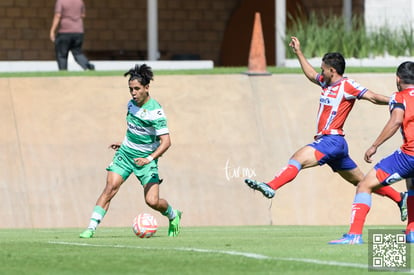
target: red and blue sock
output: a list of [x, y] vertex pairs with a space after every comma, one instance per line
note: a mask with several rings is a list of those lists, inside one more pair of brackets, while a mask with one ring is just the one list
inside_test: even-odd
[[287, 183], [293, 180], [298, 174], [302, 167], [300, 163], [294, 159], [290, 159], [287, 166], [284, 167], [276, 176], [273, 180], [267, 183], [272, 189], [276, 190], [278, 189]]
[[362, 234], [363, 228], [365, 221], [367, 215], [371, 207], [371, 194], [367, 193], [357, 193], [355, 196], [354, 201], [352, 207], [351, 219], [351, 223], [350, 227], [349, 234]]

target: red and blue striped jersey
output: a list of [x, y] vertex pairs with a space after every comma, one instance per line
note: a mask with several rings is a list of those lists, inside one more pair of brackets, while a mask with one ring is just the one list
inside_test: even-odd
[[349, 114], [352, 109], [356, 99], [360, 99], [368, 89], [364, 87], [352, 80], [345, 77], [338, 81], [329, 85], [325, 83], [321, 74], [318, 74], [316, 79], [322, 89], [317, 117], [317, 133], [315, 137], [318, 137], [324, 135], [344, 135], [343, 126]]

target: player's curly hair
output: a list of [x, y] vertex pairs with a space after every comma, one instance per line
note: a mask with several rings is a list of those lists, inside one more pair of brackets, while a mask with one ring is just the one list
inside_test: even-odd
[[153, 78], [153, 73], [151, 67], [150, 67], [145, 64], [140, 65], [136, 64], [134, 68], [131, 68], [128, 72], [124, 73], [124, 76], [130, 76], [129, 81], [131, 81], [137, 79], [140, 84], [144, 86], [148, 85]]

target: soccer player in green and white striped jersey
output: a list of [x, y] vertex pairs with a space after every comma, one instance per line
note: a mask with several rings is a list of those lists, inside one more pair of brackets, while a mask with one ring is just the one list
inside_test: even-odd
[[169, 219], [169, 225], [168, 236], [178, 236], [180, 229], [181, 212], [173, 209], [165, 199], [159, 197], [159, 185], [161, 181], [158, 174], [158, 158], [167, 151], [171, 144], [166, 117], [162, 108], [158, 102], [149, 96], [149, 84], [153, 77], [153, 73], [150, 67], [144, 64], [127, 71], [124, 75], [129, 77], [129, 90], [133, 100], [128, 101], [127, 124], [127, 130], [126, 135], [122, 143], [115, 143], [108, 146], [116, 151], [112, 162], [107, 169], [108, 170], [106, 185], [102, 193], [99, 197], [93, 211], [88, 228], [80, 234], [80, 238], [92, 238], [97, 227], [102, 220], [108, 210], [111, 199], [115, 196], [123, 182], [133, 173], [140, 181], [144, 188], [144, 194], [147, 205], [161, 213]]

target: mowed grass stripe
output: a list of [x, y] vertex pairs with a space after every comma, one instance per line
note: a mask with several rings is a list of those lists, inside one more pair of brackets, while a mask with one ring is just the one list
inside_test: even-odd
[[224, 254], [234, 256], [238, 256], [260, 260], [290, 261], [308, 263], [320, 265], [351, 267], [367, 269], [369, 265], [365, 265], [356, 263], [350, 263], [331, 261], [323, 261], [315, 259], [293, 258], [282, 258], [272, 257], [260, 254], [236, 251], [216, 250], [197, 248], [189, 248], [179, 247], [175, 248], [157, 247], [134, 246], [126, 245], [104, 245], [96, 244], [80, 243], [76, 243], [53, 241], [49, 241], [50, 244], [62, 245], [81, 246], [98, 247], [135, 249], [152, 250], [170, 250], [186, 252], [213, 253], [211, 254]]

